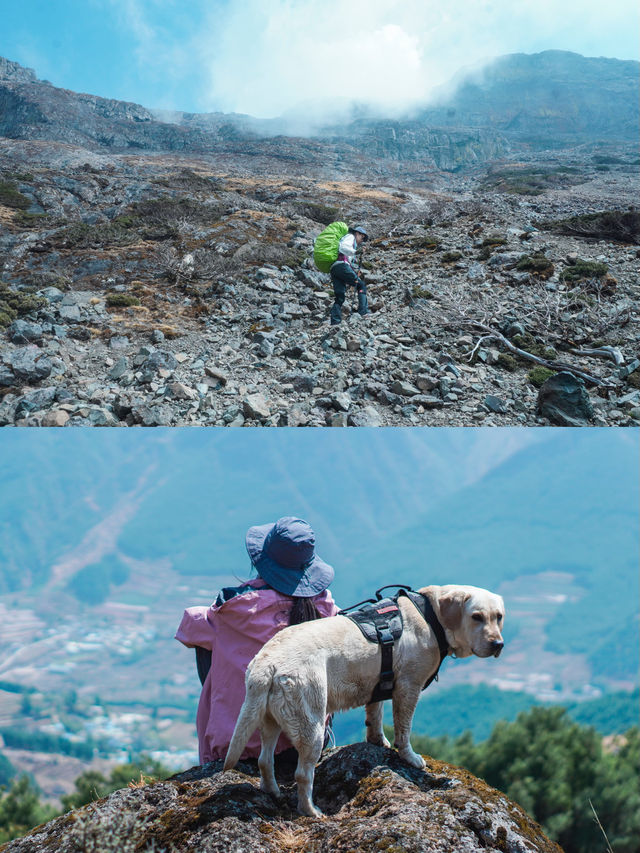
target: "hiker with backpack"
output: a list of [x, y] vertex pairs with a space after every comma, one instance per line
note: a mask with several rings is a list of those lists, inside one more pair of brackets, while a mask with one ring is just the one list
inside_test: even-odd
[[369, 314], [366, 285], [361, 275], [355, 268], [356, 253], [361, 245], [368, 240], [368, 234], [362, 226], [350, 227], [341, 221], [330, 224], [319, 236], [314, 245], [314, 260], [319, 269], [324, 272], [330, 272], [334, 293], [334, 302], [330, 314], [331, 325], [340, 324], [342, 317], [342, 306], [345, 300], [347, 287], [354, 286], [358, 299], [357, 312], [362, 316]]
[[[306, 621], [336, 615], [338, 610], [328, 589], [335, 571], [315, 553], [315, 535], [308, 523], [298, 518], [284, 517], [273, 523], [251, 527], [246, 534], [245, 543], [252, 564], [258, 576], [237, 586], [222, 589], [211, 606], [194, 606], [186, 609], [175, 637], [186, 646], [196, 650], [196, 664], [202, 687], [196, 720], [201, 764], [225, 757], [245, 695], [245, 674], [248, 664], [267, 641], [283, 628]], [[259, 756], [261, 747], [259, 733], [255, 732], [245, 747], [243, 758]], [[293, 747], [286, 737], [281, 736], [275, 751], [286, 761]]]

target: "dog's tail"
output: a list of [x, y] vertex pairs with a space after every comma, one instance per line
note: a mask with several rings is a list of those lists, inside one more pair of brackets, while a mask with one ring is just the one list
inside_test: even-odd
[[246, 744], [254, 732], [259, 726], [266, 712], [269, 693], [271, 687], [274, 670], [272, 666], [261, 668], [254, 665], [248, 668], [245, 681], [246, 687], [246, 695], [227, 752], [223, 769], [228, 770], [233, 768], [238, 762]]

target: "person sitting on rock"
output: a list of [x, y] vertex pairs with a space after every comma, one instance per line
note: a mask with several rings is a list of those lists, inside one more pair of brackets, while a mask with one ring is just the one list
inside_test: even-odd
[[365, 281], [356, 272], [354, 268], [356, 253], [361, 244], [368, 240], [368, 235], [364, 227], [358, 226], [349, 230], [346, 235], [340, 240], [337, 260], [331, 267], [330, 271], [335, 301], [331, 309], [330, 316], [331, 325], [336, 325], [340, 323], [342, 318], [342, 306], [345, 300], [347, 286], [355, 286], [358, 298], [358, 313], [363, 316], [369, 313]]
[[[286, 626], [338, 614], [338, 610], [328, 588], [334, 577], [334, 569], [315, 554], [315, 534], [307, 522], [293, 517], [282, 517], [277, 522], [251, 527], [246, 534], [246, 549], [258, 576], [237, 586], [222, 589], [211, 606], [196, 606], [186, 609], [175, 637], [187, 647], [195, 648], [197, 667], [202, 686], [196, 719], [200, 764], [225, 757], [245, 695], [245, 674], [248, 664], [267, 641]], [[259, 757], [261, 743], [257, 730], [247, 744], [242, 758]], [[288, 739], [281, 735], [276, 748], [276, 754], [291, 750], [291, 757], [297, 755]]]

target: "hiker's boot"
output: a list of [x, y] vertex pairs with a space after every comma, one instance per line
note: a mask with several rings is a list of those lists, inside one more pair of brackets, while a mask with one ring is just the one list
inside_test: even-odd
[[330, 313], [330, 321], [331, 325], [337, 325], [341, 323], [342, 313], [341, 307], [337, 302], [333, 304]]
[[366, 316], [369, 312], [368, 303], [366, 291], [359, 291], [358, 294], [358, 308], [357, 306], [358, 313], [362, 316]]

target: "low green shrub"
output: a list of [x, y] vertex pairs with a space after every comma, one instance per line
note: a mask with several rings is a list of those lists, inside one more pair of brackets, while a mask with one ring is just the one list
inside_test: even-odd
[[15, 184], [9, 181], [0, 180], [0, 204], [13, 209], [22, 210], [28, 209], [31, 204], [30, 199], [20, 193]]
[[608, 267], [606, 263], [589, 261], [580, 259], [573, 264], [565, 268], [560, 275], [561, 280], [572, 282], [593, 278], [602, 278], [608, 273]]
[[136, 297], [130, 294], [122, 293], [109, 293], [106, 298], [106, 303], [108, 307], [127, 307], [140, 305], [140, 300]]

